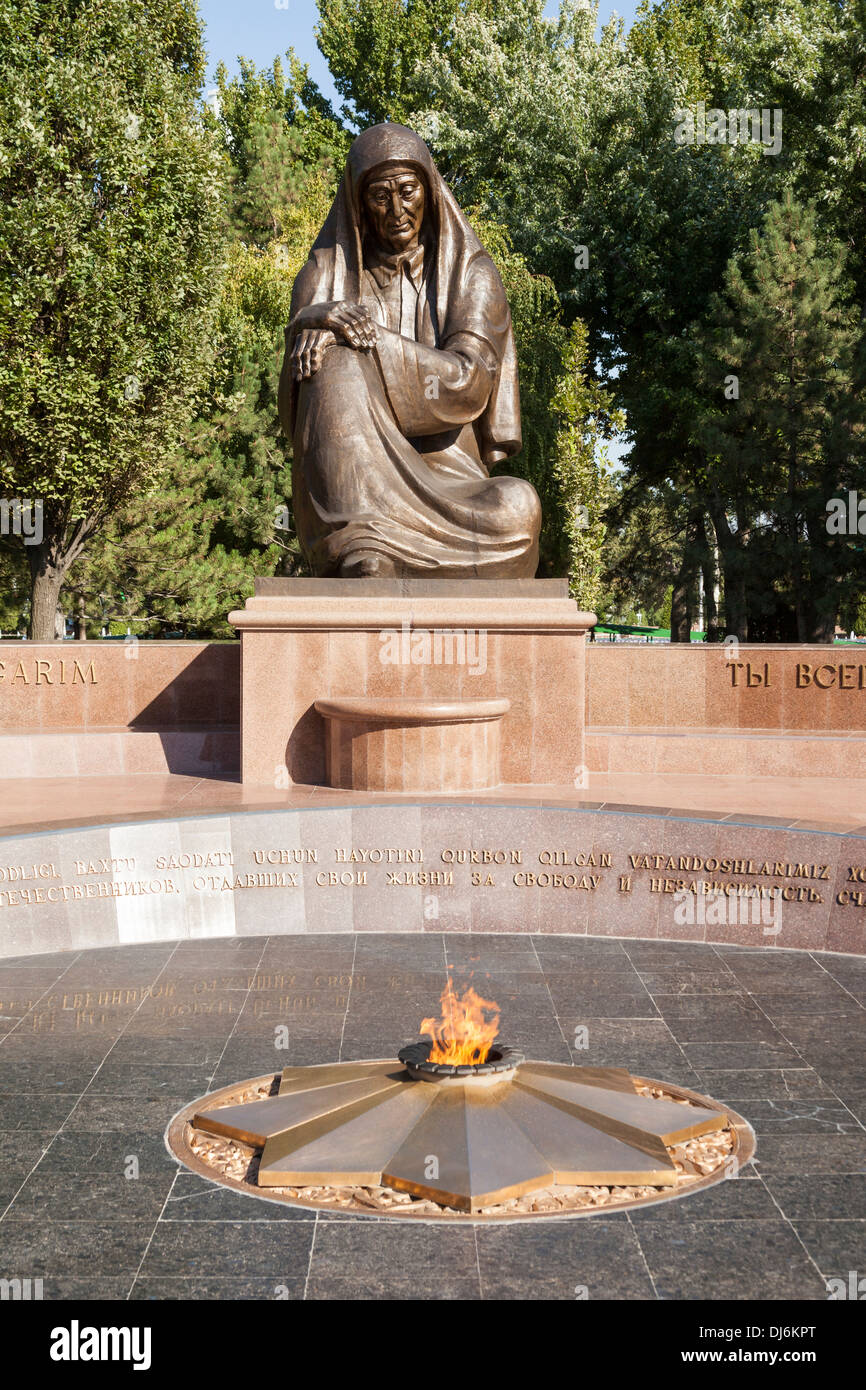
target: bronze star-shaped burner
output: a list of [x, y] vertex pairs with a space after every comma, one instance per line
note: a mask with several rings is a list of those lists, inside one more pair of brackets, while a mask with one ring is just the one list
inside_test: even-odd
[[677, 1174], [666, 1148], [724, 1126], [726, 1112], [701, 1106], [640, 1096], [628, 1070], [526, 1061], [505, 1081], [480, 1085], [481, 1077], [451, 1078], [443, 1086], [415, 1079], [400, 1062], [385, 1060], [285, 1068], [276, 1097], [197, 1111], [192, 1122], [197, 1129], [263, 1148], [257, 1179], [260, 1187], [383, 1185], [471, 1213], [536, 1189], [575, 1184], [674, 1186]]

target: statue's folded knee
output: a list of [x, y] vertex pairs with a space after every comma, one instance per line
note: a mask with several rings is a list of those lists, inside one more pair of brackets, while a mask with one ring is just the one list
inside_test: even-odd
[[329, 410], [336, 408], [343, 414], [362, 402], [366, 402], [369, 394], [359, 353], [348, 346], [336, 345], [327, 349], [316, 371], [299, 384], [300, 399], [305, 400], [308, 406], [314, 402]]

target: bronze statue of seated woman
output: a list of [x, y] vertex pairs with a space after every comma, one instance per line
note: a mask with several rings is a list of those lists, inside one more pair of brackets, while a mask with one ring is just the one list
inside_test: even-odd
[[296, 529], [314, 574], [443, 577], [534, 577], [541, 519], [538, 495], [528, 482], [488, 472], [521, 446], [517, 372], [510, 313], [500, 277], [439, 174], [423, 141], [411, 130], [389, 123], [368, 128], [354, 141], [334, 204], [294, 288], [280, 388], [280, 417], [287, 436], [293, 440], [293, 500]]

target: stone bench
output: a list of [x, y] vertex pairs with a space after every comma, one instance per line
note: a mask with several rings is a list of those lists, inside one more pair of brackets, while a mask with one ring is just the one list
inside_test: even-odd
[[314, 701], [316, 710], [326, 723], [326, 766], [328, 783], [331, 787], [364, 791], [426, 792], [459, 792], [493, 788], [500, 784], [501, 721], [511, 707], [508, 698], [445, 700], [393, 696], [389, 697], [331, 697]]

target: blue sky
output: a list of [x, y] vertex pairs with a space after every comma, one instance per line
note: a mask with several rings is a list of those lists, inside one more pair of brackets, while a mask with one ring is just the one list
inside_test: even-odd
[[[292, 46], [300, 58], [309, 65], [311, 75], [326, 95], [336, 102], [337, 98], [326, 64], [317, 47], [313, 31], [318, 19], [318, 7], [314, 0], [199, 0], [199, 9], [205, 23], [210, 75], [220, 60], [224, 61], [231, 72], [237, 71], [237, 55], [249, 58], [260, 68], [269, 66], [275, 58]], [[615, 11], [631, 23], [638, 0], [620, 0], [616, 5], [609, 0], [601, 0], [598, 16], [603, 23]], [[547, 7], [547, 13], [555, 14], [559, 5], [552, 1]]]

